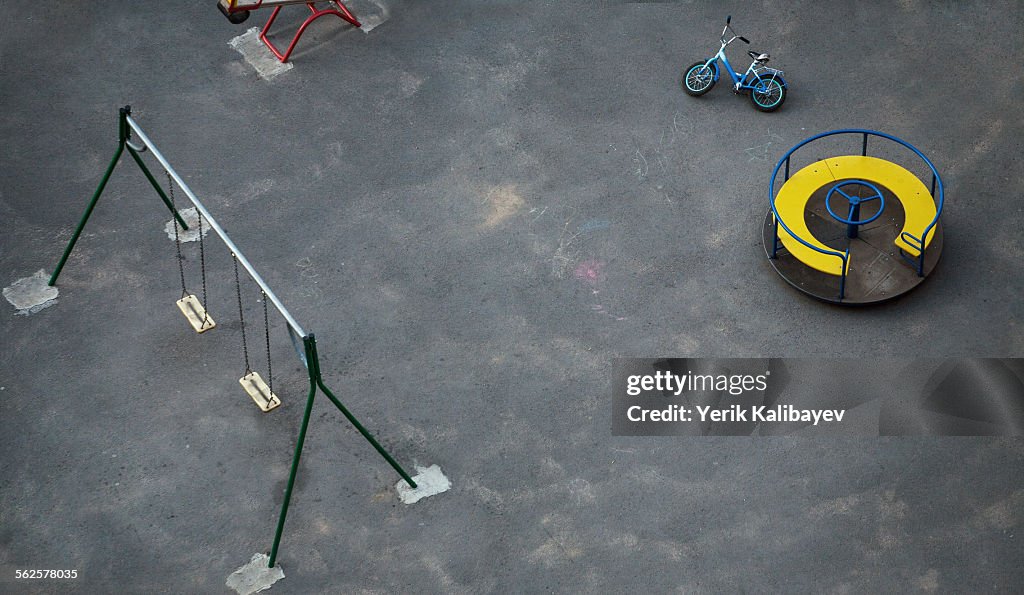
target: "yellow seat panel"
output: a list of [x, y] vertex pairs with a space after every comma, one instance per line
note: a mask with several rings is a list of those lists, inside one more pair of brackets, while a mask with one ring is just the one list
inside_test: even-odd
[[[839, 251], [825, 245], [812, 235], [806, 225], [805, 210], [808, 201], [815, 192], [833, 182], [852, 179], [859, 179], [875, 183], [890, 190], [901, 203], [905, 212], [905, 223], [893, 243], [912, 256], [921, 255], [918, 246], [902, 238], [903, 231], [919, 239], [936, 215], [936, 204], [928, 189], [913, 173], [894, 163], [874, 157], [864, 156], [839, 156], [816, 162], [801, 169], [782, 185], [775, 199], [776, 210], [786, 226], [807, 243], [834, 253]], [[781, 243], [800, 261], [817, 270], [837, 276], [842, 275], [842, 260], [836, 255], [823, 253], [808, 247], [779, 226], [778, 233]], [[924, 246], [928, 246], [934, 236], [934, 227], [925, 239]]]
[[[804, 212], [808, 201], [817, 190], [835, 180], [824, 162], [819, 161], [801, 169], [789, 178], [780, 189], [775, 199], [775, 207], [778, 214], [787, 227], [807, 243], [824, 250], [835, 253], [839, 251], [825, 245], [812, 235], [807, 226]], [[843, 260], [834, 254], [825, 254], [808, 247], [795, 238], [782, 227], [778, 225], [778, 235], [781, 242], [792, 255], [805, 264], [824, 273], [839, 276], [843, 274]]]
[[[894, 244], [913, 256], [917, 256], [921, 253], [919, 247], [902, 239], [902, 232], [906, 232], [919, 239], [936, 215], [936, 204], [931, 194], [924, 184], [914, 174], [902, 167], [886, 160], [868, 156], [841, 156], [825, 159], [836, 180], [859, 179], [879, 184], [890, 190], [902, 204], [905, 212], [905, 220], [901, 233], [894, 239]], [[933, 227], [925, 240], [924, 247], [930, 243], [935, 231]], [[783, 220], [790, 226], [789, 220], [783, 214]]]

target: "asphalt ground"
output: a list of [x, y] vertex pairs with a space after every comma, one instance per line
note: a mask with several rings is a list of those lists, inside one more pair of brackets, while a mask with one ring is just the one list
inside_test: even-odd
[[[325, 399], [315, 407], [279, 559], [286, 576], [271, 593], [495, 592], [1015, 592], [1024, 582], [1020, 528], [1024, 506], [1024, 449], [1019, 438], [617, 438], [610, 435], [609, 369], [615, 357], [1023, 357], [1022, 77], [1024, 10], [1018, 2], [770, 2], [750, 3], [390, 2], [390, 19], [367, 35], [326, 19], [312, 25], [293, 56], [294, 68], [267, 82], [227, 42], [267, 16], [232, 27], [211, 2], [13, 3], [0, 24], [0, 268], [5, 286], [42, 268], [51, 272], [117, 144], [117, 108], [125, 104], [294, 314], [318, 339], [326, 383], [403, 464], [439, 464], [453, 483], [451, 491], [407, 507], [393, 493], [397, 476]], [[130, 161], [124, 158], [61, 277], [59, 303], [32, 316], [0, 315], [0, 444], [4, 450], [0, 516], [0, 590], [7, 592], [224, 592], [228, 574], [270, 546], [307, 387], [279, 318], [272, 321], [275, 387], [285, 404], [263, 415], [237, 385], [243, 366], [230, 257], [215, 241], [207, 242], [208, 306], [220, 328], [196, 336], [173, 304], [180, 294], [166, 210]], [[844, 127], [871, 128], [906, 139], [932, 158], [947, 185], [943, 256], [933, 276], [907, 296], [878, 308], [841, 309], [794, 292], [765, 261], [760, 236], [771, 169], [784, 150], [813, 133]], [[763, 114], [722, 85], [698, 100], [682, 93], [681, 69], [715, 51], [725, 14], [787, 76], [791, 94], [780, 112]], [[244, 286], [254, 360], [261, 367], [258, 291]], [[15, 580], [15, 569], [78, 569], [75, 580]], [[199, 286], [197, 245], [185, 244], [187, 275]], [[280, 18], [282, 30], [300, 20], [298, 7]]]

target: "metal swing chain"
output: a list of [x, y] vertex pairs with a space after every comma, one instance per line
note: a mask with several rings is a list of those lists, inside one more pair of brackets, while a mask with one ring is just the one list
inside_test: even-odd
[[268, 378], [268, 384], [271, 394], [273, 394], [273, 381], [271, 357], [269, 325], [267, 299], [266, 293], [261, 289], [264, 316], [266, 347], [267, 360]]
[[237, 256], [232, 251], [232, 256], [234, 267], [234, 273], [236, 284], [236, 292], [238, 304], [243, 346], [243, 350], [245, 362], [245, 375], [251, 373], [250, 363], [248, 353], [245, 326], [240, 287], [240, 282], [238, 270], [238, 263]]
[[200, 248], [201, 271], [202, 287], [203, 295], [204, 317], [202, 323], [204, 327], [209, 317], [208, 309], [207, 290], [205, 262], [205, 256], [203, 235], [203, 217], [197, 208], [198, 222], [198, 229]]
[[[181, 244], [178, 229], [179, 225], [176, 218], [172, 218], [172, 222], [174, 227], [174, 236], [176, 247], [177, 259], [179, 271], [182, 290], [182, 299], [188, 294], [185, 279], [183, 267], [183, 257], [181, 251]], [[174, 185], [170, 174], [165, 169], [165, 174], [168, 180], [169, 194], [170, 202], [176, 213], [177, 211], [174, 195]]]

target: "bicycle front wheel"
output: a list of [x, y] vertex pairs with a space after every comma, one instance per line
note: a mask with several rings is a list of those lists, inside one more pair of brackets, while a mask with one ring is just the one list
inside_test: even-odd
[[698, 62], [688, 67], [684, 74], [682, 83], [685, 92], [692, 96], [700, 96], [708, 92], [715, 85], [714, 72], [714, 68], [709, 65], [705, 62]]

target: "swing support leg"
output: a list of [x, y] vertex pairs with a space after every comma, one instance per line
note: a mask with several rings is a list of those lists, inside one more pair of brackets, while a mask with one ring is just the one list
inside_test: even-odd
[[272, 547], [269, 558], [268, 567], [273, 568], [275, 564], [279, 547], [302, 452], [305, 438], [316, 393], [318, 387], [356, 428], [400, 475], [412, 489], [418, 485], [397, 462], [340, 402], [325, 385], [321, 377], [319, 361], [314, 334], [310, 334], [303, 339], [310, 384], [305, 410], [296, 445], [288, 481]]
[[307, 360], [310, 364], [309, 369], [310, 385], [302, 422], [299, 432], [289, 476], [276, 529], [275, 536], [268, 563], [268, 567], [274, 567], [295, 480], [313, 405], [315, 399], [316, 389], [315, 373], [310, 352], [310, 344], [312, 337], [304, 341]]
[[164, 203], [178, 223], [185, 231], [189, 229], [174, 206], [161, 187], [157, 182], [144, 162], [138, 154], [138, 152], [130, 146], [128, 146], [128, 151], [140, 168], [149, 182], [156, 191]]
[[172, 205], [147, 168], [137, 153], [128, 142], [130, 135], [127, 117], [131, 112], [130, 105], [119, 109], [119, 138], [118, 147], [105, 172], [63, 254], [48, 283], [49, 286], [54, 286], [73, 249], [105, 188], [123, 152], [127, 147], [129, 152], [158, 193], [165, 204], [183, 229], [188, 230], [188, 227], [178, 212]]
[[124, 149], [123, 140], [119, 145], [102, 179], [84, 213], [81, 219], [48, 283], [49, 286], [54, 286], [59, 275], [62, 270], [96, 205]]

